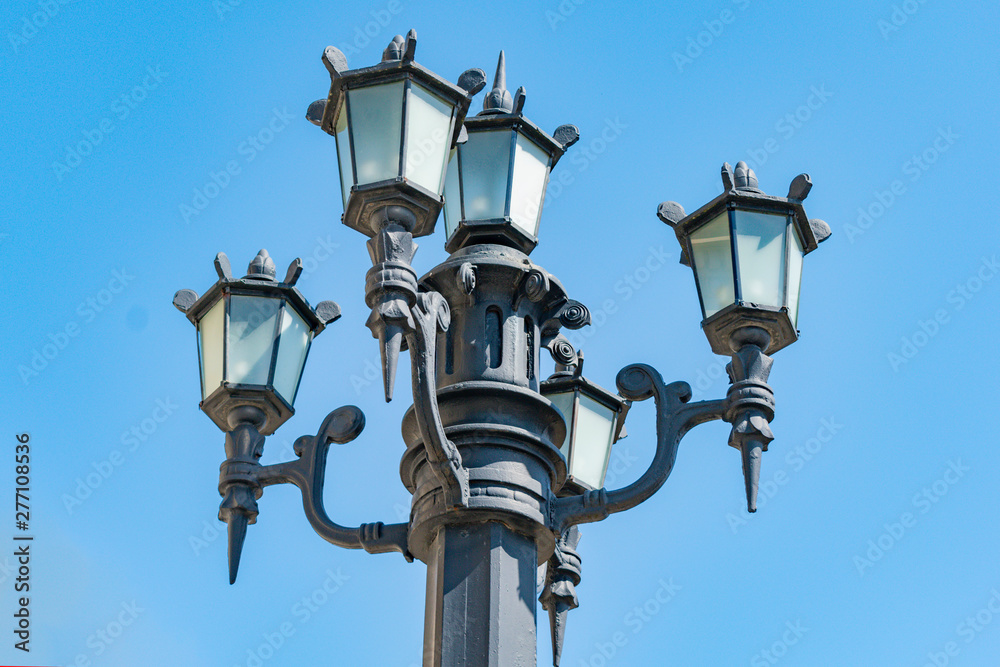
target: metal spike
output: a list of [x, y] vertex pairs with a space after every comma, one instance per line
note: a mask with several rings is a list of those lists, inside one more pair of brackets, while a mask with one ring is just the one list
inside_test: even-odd
[[394, 325], [386, 325], [379, 333], [379, 339], [381, 352], [386, 403], [391, 402], [393, 396], [394, 382], [403, 336], [402, 328]]
[[740, 446], [747, 501], [747, 508], [749, 513], [755, 513], [759, 481], [762, 450], [762, 444], [755, 440], [746, 440]]
[[570, 607], [562, 603], [557, 602], [554, 607], [549, 609], [549, 617], [552, 643], [553, 659], [553, 667], [559, 667], [561, 659], [561, 654], [564, 644], [566, 626]]
[[230, 511], [227, 516], [228, 532], [228, 551], [229, 573], [230, 585], [234, 584], [237, 576], [243, 545], [246, 537], [248, 522], [248, 517], [246, 513], [239, 511]]
[[505, 54], [502, 49], [499, 55], [497, 68], [495, 73], [493, 89], [496, 90], [506, 90], [505, 59]]

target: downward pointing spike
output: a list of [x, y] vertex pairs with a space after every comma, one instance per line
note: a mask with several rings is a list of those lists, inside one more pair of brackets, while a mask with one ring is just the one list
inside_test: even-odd
[[559, 667], [561, 658], [561, 654], [564, 643], [567, 618], [570, 607], [562, 602], [556, 602], [554, 606], [550, 608], [548, 612], [549, 616], [552, 641], [553, 655], [553, 667]]
[[227, 516], [228, 532], [228, 551], [229, 573], [230, 585], [234, 584], [237, 577], [241, 554], [247, 531], [248, 521], [248, 517], [244, 512], [238, 511], [230, 511]]
[[394, 382], [398, 360], [400, 354], [403, 332], [400, 327], [393, 325], [386, 325], [379, 333], [384, 381], [384, 385], [386, 402], [391, 402], [393, 396]]
[[762, 450], [762, 446], [760, 442], [753, 440], [748, 440], [741, 443], [742, 465], [746, 491], [748, 512], [752, 513], [756, 512], [756, 503], [759, 481]]

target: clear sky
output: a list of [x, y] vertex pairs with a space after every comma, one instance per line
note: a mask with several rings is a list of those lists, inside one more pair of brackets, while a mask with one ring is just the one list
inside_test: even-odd
[[[764, 459], [759, 513], [745, 512], [739, 459], [723, 423], [698, 427], [682, 443], [675, 471], [661, 493], [635, 510], [583, 528], [581, 607], [570, 614], [563, 665], [987, 665], [1000, 653], [1000, 527], [996, 430], [1000, 345], [1000, 243], [997, 215], [997, 3], [884, 0], [813, 3], [746, 0], [630, 5], [577, 0], [469, 4], [239, 0], [115, 3], [15, 0], [0, 7], [2, 193], [0, 251], [4, 269], [0, 494], [0, 664], [205, 666], [362, 665], [409, 667], [420, 662], [425, 567], [394, 554], [375, 556], [328, 546], [307, 525], [294, 487], [268, 488], [247, 539], [239, 581], [229, 587], [217, 485], [224, 436], [200, 410], [195, 330], [170, 302], [180, 287], [203, 293], [216, 279], [211, 259], [225, 250], [239, 273], [263, 246], [282, 270], [297, 256], [307, 265], [299, 287], [310, 301], [337, 300], [344, 317], [315, 340], [293, 418], [267, 441], [265, 463], [288, 458], [295, 437], [315, 432], [327, 411], [351, 403], [367, 412], [367, 431], [329, 457], [326, 500], [333, 518], [347, 525], [406, 517], [409, 498], [399, 480], [400, 420], [409, 403], [404, 376], [390, 405], [380, 395], [377, 346], [365, 327], [364, 274], [370, 265], [362, 236], [342, 225], [334, 140], [303, 119], [308, 103], [326, 96], [330, 79], [319, 58], [328, 43], [340, 46], [352, 67], [374, 64], [393, 34], [418, 30], [417, 61], [453, 81], [468, 67], [493, 71], [499, 49], [506, 49], [509, 87], [528, 89], [525, 113], [547, 131], [574, 122], [583, 136], [557, 167], [533, 258], [593, 310], [595, 325], [581, 335], [589, 378], [607, 387], [629, 362], [650, 362], [669, 380], [688, 380], [699, 398], [724, 397], [723, 364], [704, 340], [692, 272], [679, 264], [675, 237], [654, 215], [660, 201], [677, 200], [691, 212], [721, 191], [720, 164], [750, 161], [765, 192], [783, 196], [795, 175], [807, 171], [815, 184], [805, 210], [829, 223], [835, 235], [805, 261], [798, 343], [774, 355], [775, 440]], [[19, 432], [31, 436], [31, 654], [14, 649], [14, 456]], [[653, 454], [653, 409], [639, 403], [628, 417], [629, 437], [616, 446], [609, 487], [638, 478]], [[421, 274], [445, 257], [441, 222], [414, 259]], [[539, 614], [539, 665], [549, 661], [546, 618]]]

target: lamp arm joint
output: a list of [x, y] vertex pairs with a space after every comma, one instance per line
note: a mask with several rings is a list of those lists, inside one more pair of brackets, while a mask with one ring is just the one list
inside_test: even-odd
[[656, 404], [657, 420], [657, 446], [652, 462], [640, 478], [626, 487], [612, 491], [601, 489], [576, 496], [554, 499], [553, 529], [564, 530], [571, 525], [602, 520], [611, 514], [631, 509], [653, 496], [665, 483], [673, 469], [679, 444], [686, 433], [699, 424], [723, 419], [727, 405], [726, 399], [689, 403], [692, 393], [688, 382], [675, 382], [667, 385], [656, 370], [646, 364], [633, 364], [619, 371], [617, 382], [619, 391], [627, 400], [640, 401], [653, 397]]
[[261, 487], [290, 482], [300, 489], [306, 518], [319, 536], [334, 545], [350, 549], [364, 549], [370, 553], [401, 552], [408, 561], [413, 561], [407, 547], [407, 524], [384, 525], [381, 521], [354, 527], [342, 526], [329, 519], [323, 499], [327, 457], [331, 443], [344, 444], [354, 440], [364, 428], [365, 418], [360, 409], [353, 406], [344, 406], [333, 411], [325, 418], [316, 436], [302, 436], [295, 441], [294, 448], [297, 459], [258, 468], [256, 478]]

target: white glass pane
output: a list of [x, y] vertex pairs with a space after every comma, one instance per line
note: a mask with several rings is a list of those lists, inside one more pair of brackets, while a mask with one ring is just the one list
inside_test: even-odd
[[229, 326], [229, 339], [227, 380], [232, 383], [267, 385], [275, 337], [275, 325], [281, 300], [270, 298], [233, 295], [231, 299]]
[[797, 320], [803, 258], [803, 248], [793, 224], [789, 230], [790, 246], [788, 257], [788, 290], [786, 303], [793, 326], [797, 328]]
[[451, 146], [451, 116], [453, 107], [423, 88], [415, 84], [411, 84], [407, 108], [406, 167], [404, 177], [440, 196], [442, 189], [442, 182], [446, 166], [445, 162]]
[[784, 235], [787, 225], [787, 216], [737, 210], [735, 214], [735, 227], [737, 238], [737, 257], [742, 300], [759, 305], [778, 307], [783, 305], [782, 293], [784, 287], [783, 262], [785, 247], [785, 239]]
[[554, 394], [546, 394], [546, 398], [551, 401], [556, 408], [562, 413], [566, 426], [566, 437], [560, 449], [568, 464], [570, 459], [570, 447], [572, 440], [571, 426], [572, 428], [573, 406], [575, 392], [571, 392]]
[[506, 130], [469, 133], [469, 140], [459, 147], [462, 173], [461, 174], [465, 216], [467, 220], [473, 220], [501, 218], [505, 216], [507, 186], [510, 156], [511, 131]]
[[713, 220], [691, 234], [692, 258], [701, 295], [704, 316], [707, 318], [735, 301], [734, 282], [728, 216], [728, 212], [724, 212]]
[[518, 133], [516, 142], [514, 168], [511, 193], [510, 215], [515, 225], [533, 236], [537, 236], [540, 212], [548, 175], [548, 155], [532, 141]]
[[286, 303], [283, 309], [279, 335], [278, 351], [273, 382], [274, 388], [289, 404], [293, 405], [297, 388], [310, 343], [311, 331], [299, 314]]
[[348, 90], [351, 130], [353, 136], [358, 186], [395, 178], [399, 175], [400, 149], [400, 138], [402, 126], [402, 108], [404, 81]]
[[352, 165], [350, 155], [350, 146], [349, 137], [347, 131], [347, 113], [342, 109], [335, 128], [335, 135], [337, 146], [337, 154], [340, 173], [342, 195], [343, 205], [346, 210], [346, 207], [353, 181]]
[[200, 320], [198, 328], [198, 339], [201, 370], [202, 398], [207, 398], [221, 383], [223, 379], [223, 353], [225, 304], [224, 299], [220, 299]]
[[446, 235], [446, 239], [450, 238], [456, 229], [462, 216], [459, 183], [457, 149], [452, 149], [447, 171], [444, 189], [444, 212]]
[[603, 486], [606, 469], [612, 443], [615, 411], [581, 393], [577, 414], [574, 450], [571, 463], [571, 475], [577, 480], [595, 489]]

